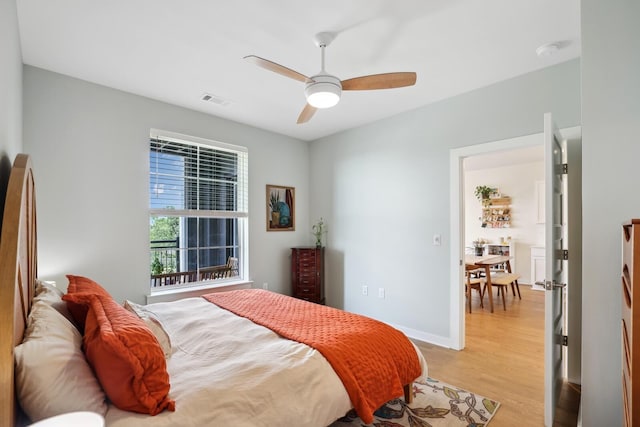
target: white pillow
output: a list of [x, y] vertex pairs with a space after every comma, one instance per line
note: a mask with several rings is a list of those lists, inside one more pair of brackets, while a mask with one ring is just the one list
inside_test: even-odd
[[87, 362], [81, 349], [82, 338], [75, 326], [50, 305], [42, 301], [34, 302], [28, 321], [23, 342], [15, 348], [14, 354], [16, 366], [15, 377], [18, 400], [25, 413], [33, 422], [64, 413], [76, 411], [92, 411], [104, 416], [107, 409], [105, 395]]
[[147, 310], [141, 305], [125, 299], [124, 306], [125, 309], [135, 314], [144, 321], [147, 326], [152, 332], [158, 341], [163, 351], [165, 358], [169, 358], [172, 353], [172, 348], [170, 338], [168, 334], [163, 327], [161, 323], [153, 313]]
[[49, 283], [36, 279], [35, 295], [32, 302], [42, 301], [45, 302], [53, 307], [68, 319], [69, 319], [71, 323], [75, 325], [73, 318], [68, 309], [66, 302], [62, 300], [63, 292], [54, 285], [56, 284]]
[[56, 287], [55, 282], [48, 282], [38, 279], [37, 278], [35, 282], [36, 286], [35, 293], [36, 297], [41, 296], [41, 295], [45, 297], [49, 296], [53, 299], [61, 299], [64, 294], [64, 292]]

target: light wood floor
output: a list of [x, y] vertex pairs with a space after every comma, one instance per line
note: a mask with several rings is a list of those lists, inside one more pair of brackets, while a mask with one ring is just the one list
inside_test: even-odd
[[[484, 300], [485, 308], [480, 308], [478, 293], [473, 291], [472, 314], [466, 313], [466, 348], [460, 352], [421, 342], [415, 342], [425, 355], [429, 369], [429, 376], [449, 383], [501, 402], [501, 406], [491, 422], [489, 427], [514, 426], [544, 426], [544, 384], [543, 338], [544, 328], [544, 292], [532, 290], [529, 286], [520, 285], [522, 301], [508, 293], [507, 298], [507, 311], [503, 310], [501, 299], [494, 295], [495, 313], [489, 313], [487, 295]], [[569, 421], [566, 425], [576, 425], [574, 421]]]

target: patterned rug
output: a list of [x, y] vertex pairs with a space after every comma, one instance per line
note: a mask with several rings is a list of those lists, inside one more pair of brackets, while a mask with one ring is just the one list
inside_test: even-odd
[[434, 379], [430, 378], [424, 383], [413, 383], [414, 402], [407, 406], [403, 398], [392, 400], [376, 411], [374, 415], [374, 422], [368, 425], [364, 424], [357, 416], [354, 410], [328, 427], [363, 427], [367, 426], [384, 427], [428, 427], [432, 426], [463, 427], [482, 427], [487, 426], [501, 404], [498, 402]]

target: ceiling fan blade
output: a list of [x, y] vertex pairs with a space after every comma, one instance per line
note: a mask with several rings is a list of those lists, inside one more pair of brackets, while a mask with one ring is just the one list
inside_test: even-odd
[[416, 72], [396, 72], [392, 73], [388, 73], [363, 76], [345, 80], [341, 82], [343, 90], [370, 90], [396, 88], [410, 86], [415, 84], [417, 77]]
[[276, 63], [253, 55], [248, 55], [243, 58], [247, 60], [258, 66], [282, 75], [305, 83], [310, 80], [308, 77], [298, 72]]
[[300, 114], [297, 121], [297, 124], [302, 124], [308, 122], [313, 116], [317, 110], [317, 108], [312, 106], [311, 105], [307, 103]]

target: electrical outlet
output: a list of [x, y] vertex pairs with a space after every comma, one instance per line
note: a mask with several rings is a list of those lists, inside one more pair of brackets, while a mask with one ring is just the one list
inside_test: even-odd
[[434, 234], [433, 237], [433, 245], [436, 246], [440, 246], [441, 244], [441, 235], [439, 234]]
[[362, 295], [367, 296], [368, 294], [368, 287], [367, 285], [363, 285], [362, 288]]
[[262, 288], [266, 290], [268, 290], [268, 282], [264, 282], [262, 285]]
[[383, 288], [379, 288], [378, 296], [379, 298], [383, 298], [384, 300], [385, 296], [385, 289]]

